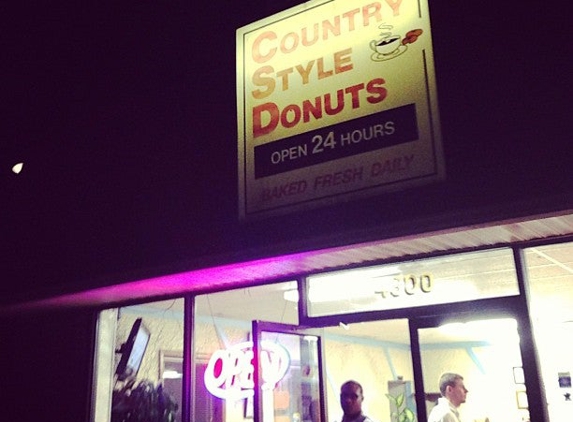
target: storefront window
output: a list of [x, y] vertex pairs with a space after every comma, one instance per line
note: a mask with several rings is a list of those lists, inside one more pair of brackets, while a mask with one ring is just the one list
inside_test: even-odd
[[308, 277], [309, 290], [308, 307], [310, 316], [318, 316], [379, 310], [408, 308], [471, 300], [515, 295], [519, 294], [513, 257], [511, 249], [497, 249], [420, 260], [319, 274]]
[[151, 420], [158, 414], [171, 414], [176, 422], [181, 420], [183, 334], [183, 298], [105, 310], [100, 313], [98, 321], [94, 384], [93, 421], [122, 422], [126, 420]]
[[529, 282], [531, 314], [543, 381], [545, 386], [548, 412], [551, 422], [567, 420], [573, 411], [573, 391], [571, 381], [573, 373], [573, 243], [564, 243], [526, 249], [526, 260]]
[[[196, 422], [242, 422], [253, 418], [252, 320], [260, 320], [285, 324], [298, 324], [298, 303], [292, 301], [289, 292], [296, 289], [297, 283], [293, 281], [282, 283], [231, 290], [210, 294], [200, 295], [195, 298], [194, 331], [194, 394], [192, 406], [192, 420]], [[275, 361], [271, 361], [269, 366], [273, 366]], [[277, 364], [277, 371], [281, 367]]]
[[[135, 391], [162, 397], [152, 411], [173, 412], [174, 421], [182, 422], [184, 358], [190, 358], [191, 375], [190, 420], [197, 422], [247, 422], [255, 417], [253, 350], [255, 342], [262, 352], [261, 406], [264, 422], [268, 414], [276, 422], [315, 422], [316, 398], [323, 398], [321, 421], [341, 418], [339, 388], [349, 379], [360, 381], [364, 389], [364, 412], [376, 420], [394, 420], [399, 411], [417, 417], [410, 333], [417, 331], [427, 414], [438, 396], [435, 381], [439, 374], [450, 369], [464, 373], [478, 400], [463, 407], [469, 419], [477, 421], [510, 415], [513, 419], [528, 420], [526, 381], [523, 373], [516, 319], [510, 318], [494, 319], [484, 311], [483, 315], [446, 325], [423, 325], [423, 317], [366, 321], [368, 311], [407, 308], [519, 295], [513, 252], [510, 248], [500, 248], [308, 276], [308, 316], [332, 316], [323, 320], [336, 326], [299, 328], [298, 287], [296, 280], [192, 296], [191, 355], [184, 356], [184, 302], [182, 298], [105, 310], [100, 313], [97, 334], [92, 421], [123, 422], [128, 406], [137, 407], [132, 401]], [[573, 391], [571, 381], [573, 364], [573, 243], [525, 249], [532, 320], [551, 422], [561, 421], [573, 411]], [[502, 396], [506, 407], [481, 405]]]
[[459, 406], [460, 420], [477, 422], [492, 421], [510, 421], [523, 422], [529, 420], [528, 406], [519, 345], [518, 326], [516, 320], [511, 318], [498, 318], [494, 319], [473, 319], [469, 321], [449, 323], [432, 327], [426, 327], [418, 329], [423, 376], [426, 410], [428, 416], [440, 397], [439, 382], [441, 374], [449, 372], [457, 373], [463, 376], [465, 386], [469, 391], [466, 402]]
[[[278, 422], [319, 422], [317, 414], [318, 398], [315, 394], [315, 384], [319, 381], [318, 360], [322, 359], [322, 377], [324, 381], [325, 411], [322, 421], [340, 420], [342, 414], [339, 397], [340, 386], [347, 380], [357, 380], [362, 384], [365, 396], [364, 411], [375, 420], [390, 420], [397, 411], [416, 413], [410, 338], [407, 319], [400, 319], [344, 324], [310, 330], [313, 335], [300, 335], [272, 332], [272, 327], [287, 324], [294, 325], [298, 323], [297, 304], [293, 301], [296, 282], [289, 282], [197, 296], [195, 300], [195, 329], [194, 340], [195, 366], [193, 409], [193, 420], [199, 422], [245, 422], [253, 419], [253, 373], [251, 347], [252, 335], [252, 320], [262, 320], [272, 323], [261, 337], [262, 347], [269, 359], [263, 366], [263, 419]], [[313, 343], [319, 339], [324, 347], [322, 356], [317, 355]], [[400, 404], [397, 410], [394, 399]]]

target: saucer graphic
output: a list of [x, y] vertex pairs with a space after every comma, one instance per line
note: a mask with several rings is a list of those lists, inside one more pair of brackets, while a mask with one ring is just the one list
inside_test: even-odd
[[387, 54], [381, 54], [376, 52], [372, 54], [371, 59], [371, 60], [379, 62], [389, 60], [394, 58], [397, 57], [402, 54], [407, 50], [407, 46], [405, 45], [400, 45], [398, 48], [391, 53]]

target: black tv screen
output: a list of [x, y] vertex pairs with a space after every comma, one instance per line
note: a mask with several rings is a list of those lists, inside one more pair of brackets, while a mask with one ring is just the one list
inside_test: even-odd
[[127, 341], [123, 344], [119, 350], [121, 354], [121, 358], [116, 370], [117, 379], [121, 381], [135, 377], [139, 370], [146, 349], [150, 338], [150, 331], [143, 325], [142, 318], [138, 318], [133, 324]]

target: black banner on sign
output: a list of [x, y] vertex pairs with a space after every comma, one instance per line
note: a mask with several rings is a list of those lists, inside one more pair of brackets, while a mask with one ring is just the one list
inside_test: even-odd
[[418, 132], [415, 104], [410, 104], [404, 106], [348, 121], [255, 147], [255, 179], [261, 178], [317, 164], [417, 140]]

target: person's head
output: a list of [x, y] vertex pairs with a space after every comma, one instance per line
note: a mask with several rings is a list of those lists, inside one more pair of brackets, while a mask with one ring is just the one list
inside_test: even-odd
[[463, 378], [461, 375], [454, 373], [445, 373], [441, 375], [439, 382], [439, 386], [441, 395], [449, 400], [454, 406], [459, 407], [461, 403], [465, 403], [468, 390], [466, 388], [464, 384]]
[[363, 390], [361, 385], [357, 382], [350, 379], [341, 386], [340, 395], [340, 402], [344, 415], [350, 417], [358, 415], [362, 412]]

